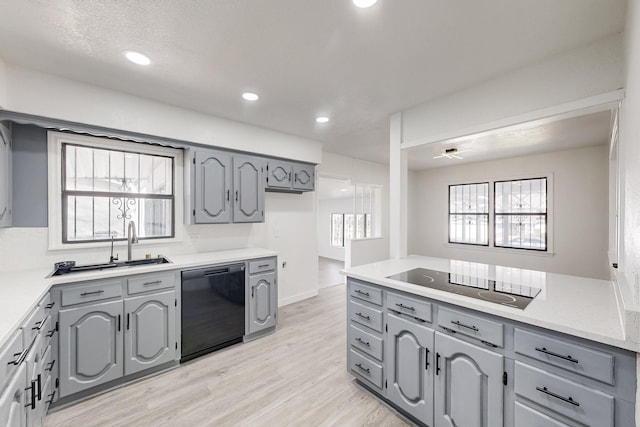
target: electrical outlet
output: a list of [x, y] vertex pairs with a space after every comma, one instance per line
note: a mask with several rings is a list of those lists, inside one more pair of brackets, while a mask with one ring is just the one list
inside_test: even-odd
[[282, 268], [285, 269], [287, 268], [287, 263], [288, 262], [284, 261], [282, 263]]

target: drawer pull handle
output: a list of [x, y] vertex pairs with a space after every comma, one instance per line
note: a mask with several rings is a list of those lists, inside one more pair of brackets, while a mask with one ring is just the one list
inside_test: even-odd
[[54, 307], [55, 306], [55, 302], [52, 302], [48, 304], [45, 307], [46, 309], [50, 309]]
[[354, 313], [358, 316], [364, 319], [369, 320], [370, 320], [370, 316], [364, 315], [360, 312], [356, 312], [358, 313]]
[[32, 327], [32, 330], [36, 330], [40, 331], [43, 325], [44, 325], [44, 321], [40, 321], [35, 323], [36, 326]]
[[104, 293], [104, 290], [97, 290], [99, 291], [85, 292], [81, 293], [80, 296], [96, 295]]
[[50, 399], [46, 402], [48, 405], [52, 404], [53, 401], [55, 397], [56, 391], [55, 389], [53, 392], [54, 393], [49, 394]]
[[143, 286], [148, 286], [152, 285], [161, 284], [162, 282], [162, 280], [155, 280], [157, 281], [145, 282], [144, 281]]
[[50, 372], [52, 371], [56, 361], [55, 359], [51, 362], [50, 362], [46, 368], [46, 370]]
[[257, 267], [259, 268], [265, 268], [270, 266], [270, 264], [262, 264]]
[[356, 338], [355, 339], [355, 340], [368, 347], [370, 347], [370, 343], [369, 342], [365, 342], [362, 338], [358, 337]]
[[451, 323], [457, 325], [457, 326], [472, 330], [476, 332], [480, 331], [479, 330], [476, 326], [470, 326], [460, 322], [461, 321], [451, 321]]
[[368, 368], [364, 368], [361, 363], [356, 363], [355, 366], [359, 368], [361, 370], [367, 373], [368, 374], [370, 374], [370, 369]]
[[26, 404], [24, 406], [33, 410], [35, 410], [36, 406], [36, 398], [37, 400], [36, 393], [36, 380], [32, 380], [30, 386], [26, 388], [25, 387], [25, 391], [30, 391], [31, 397], [31, 402]]
[[370, 297], [370, 294], [367, 292], [361, 291], [363, 290], [356, 289], [354, 292], [359, 294], [362, 295], [369, 297]]
[[47, 338], [52, 338], [56, 331], [55, 327], [54, 329], [50, 330], [46, 335]]
[[536, 390], [555, 398], [560, 400], [578, 407], [580, 406], [580, 404], [572, 399], [572, 397], [564, 397], [548, 390], [547, 387], [536, 387]]
[[394, 304], [402, 309], [410, 310], [410, 311], [414, 312], [416, 311], [414, 307], [405, 306], [404, 304], [400, 303], [398, 303]]
[[8, 366], [12, 364], [16, 366], [20, 365], [24, 360], [26, 357], [28, 350], [28, 348], [26, 349], [20, 353], [16, 353], [15, 352], [14, 357], [17, 356], [17, 359], [13, 361], [8, 362]]
[[544, 347], [540, 348], [541, 347], [535, 347], [535, 350], [542, 353], [565, 360], [575, 363], [579, 363], [578, 360], [569, 355], [565, 356], [548, 350]]

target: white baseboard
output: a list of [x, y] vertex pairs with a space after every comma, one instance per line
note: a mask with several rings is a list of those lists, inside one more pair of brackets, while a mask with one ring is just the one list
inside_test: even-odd
[[314, 290], [308, 291], [303, 293], [297, 294], [296, 295], [279, 300], [278, 305], [280, 307], [284, 306], [300, 301], [317, 296], [318, 294], [318, 290], [316, 289]]

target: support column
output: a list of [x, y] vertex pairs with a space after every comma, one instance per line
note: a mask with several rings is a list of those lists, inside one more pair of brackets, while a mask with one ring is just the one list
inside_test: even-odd
[[401, 150], [402, 136], [402, 113], [399, 112], [390, 117], [390, 154], [389, 171], [390, 181], [389, 186], [390, 226], [389, 237], [391, 258], [403, 258], [407, 256], [407, 182], [408, 178], [407, 165], [407, 155], [405, 151]]

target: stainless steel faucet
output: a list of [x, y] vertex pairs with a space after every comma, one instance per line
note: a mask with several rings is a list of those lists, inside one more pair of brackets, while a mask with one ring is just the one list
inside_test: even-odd
[[128, 226], [127, 236], [128, 248], [128, 261], [132, 261], [132, 244], [137, 244], [138, 242], [138, 238], [137, 236], [135, 223], [133, 221], [129, 221]]

